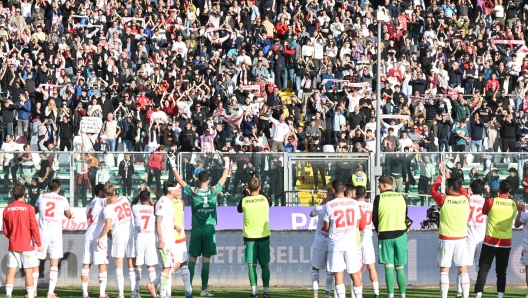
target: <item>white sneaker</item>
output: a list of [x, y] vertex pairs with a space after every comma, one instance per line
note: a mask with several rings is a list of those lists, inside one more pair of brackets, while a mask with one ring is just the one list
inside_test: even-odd
[[215, 294], [210, 293], [206, 290], [202, 290], [200, 296], [211, 297], [215, 296], [213, 295]]

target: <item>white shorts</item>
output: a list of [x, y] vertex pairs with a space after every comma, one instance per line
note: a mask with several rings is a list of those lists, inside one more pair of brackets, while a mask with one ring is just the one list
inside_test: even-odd
[[524, 250], [522, 251], [521, 260], [521, 264], [525, 266], [528, 266], [528, 250]]
[[8, 251], [7, 267], [10, 268], [17, 268], [15, 267], [27, 269], [35, 267], [39, 265], [39, 263], [37, 255], [35, 250], [31, 251], [25, 252], [16, 252]]
[[112, 246], [111, 253], [111, 257], [116, 258], [134, 258], [136, 253], [135, 244], [135, 238], [130, 238], [127, 243], [113, 243]]
[[98, 246], [98, 240], [97, 239], [93, 240], [85, 240], [82, 257], [82, 264], [97, 265], [103, 265], [108, 264], [108, 253], [107, 248], [101, 249]]
[[179, 243], [172, 243], [168, 248], [164, 249], [158, 249], [160, 265], [163, 268], [167, 268], [172, 267], [176, 264], [180, 264], [184, 262], [188, 261], [188, 254], [187, 249], [186, 242]]
[[360, 249], [355, 248], [347, 251], [328, 251], [327, 264], [327, 271], [332, 273], [341, 272], [345, 270], [350, 274], [352, 274], [360, 271], [361, 267], [360, 256]]
[[469, 261], [467, 242], [465, 238], [463, 239], [451, 240], [439, 240], [438, 246], [437, 265], [439, 267], [445, 267], [450, 268], [453, 262], [456, 267], [467, 266]]
[[157, 265], [158, 263], [157, 246], [157, 242], [146, 242], [136, 241], [136, 259], [135, 263], [139, 266], [145, 265], [150, 266]]
[[372, 237], [370, 236], [364, 236], [366, 237], [362, 237], [361, 245], [360, 249], [361, 247], [362, 264], [368, 265], [373, 264], [375, 264], [376, 260], [375, 250], [373, 244]]
[[40, 260], [45, 260], [47, 256], [47, 253], [49, 253], [51, 259], [59, 259], [63, 258], [63, 241], [62, 234], [59, 236], [52, 237], [41, 234], [41, 244], [43, 249], [40, 253], [36, 248], [37, 256]]
[[313, 267], [320, 270], [324, 269], [326, 267], [328, 251], [324, 250], [322, 250], [312, 247], [311, 263], [312, 267]]
[[468, 247], [468, 266], [478, 265], [483, 242], [481, 241], [479, 242], [469, 242], [467, 243]]

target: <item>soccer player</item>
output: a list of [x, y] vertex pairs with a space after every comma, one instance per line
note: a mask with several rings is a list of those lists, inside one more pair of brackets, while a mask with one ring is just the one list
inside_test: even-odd
[[[105, 207], [103, 212], [105, 223], [102, 231], [98, 238], [98, 247], [103, 250], [106, 249], [106, 244], [105, 237], [109, 231], [111, 231], [112, 241], [112, 246], [110, 255], [114, 258], [118, 291], [118, 298], [124, 298], [124, 289], [123, 260], [125, 257], [131, 260], [135, 257], [135, 238], [138, 236], [134, 226], [134, 221], [132, 217], [132, 212], [127, 198], [122, 196], [117, 196], [114, 183], [106, 183], [104, 187], [104, 193], [106, 197], [116, 201], [114, 203]], [[135, 289], [135, 278], [130, 280], [132, 290]], [[129, 269], [132, 267], [129, 261]]]
[[[131, 204], [132, 204], [132, 211], [134, 219], [134, 225], [138, 235], [136, 239], [136, 255], [134, 272], [135, 274], [135, 288], [132, 294], [133, 295], [139, 296], [139, 289], [141, 281], [141, 273], [143, 265], [147, 266], [148, 275], [151, 282], [156, 278], [156, 271], [155, 267], [158, 263], [155, 228], [154, 202], [150, 196], [150, 190], [149, 186], [145, 191], [146, 184], [143, 184], [139, 195], [135, 197]], [[136, 204], [140, 201], [140, 205]]]
[[508, 265], [512, 242], [512, 225], [517, 211], [524, 211], [524, 206], [511, 199], [509, 195], [512, 186], [508, 180], [502, 180], [499, 186], [499, 195], [495, 198], [486, 198], [482, 211], [482, 214], [489, 216], [486, 226], [486, 235], [483, 243], [479, 260], [479, 269], [475, 286], [475, 291], [477, 294], [477, 298], [482, 297], [482, 293], [484, 288], [489, 270], [494, 259], [495, 259], [496, 269], [498, 298], [504, 298], [506, 283], [506, 270]]
[[[157, 202], [155, 208], [156, 226], [155, 228], [158, 239], [158, 251], [162, 270], [157, 278], [153, 282], [149, 282], [147, 286], [152, 296], [156, 298], [156, 286], [160, 283], [160, 297], [171, 297], [171, 270], [177, 270], [181, 263], [187, 260], [187, 252], [186, 247], [183, 249], [176, 244], [174, 230], [181, 232], [183, 227], [174, 225], [174, 210], [173, 199], [175, 198], [178, 187], [176, 181], [166, 181], [163, 186], [163, 195]], [[186, 298], [192, 298], [191, 291], [186, 291]]]
[[258, 298], [257, 273], [257, 261], [260, 265], [262, 270], [263, 294], [263, 298], [270, 298], [269, 292], [270, 272], [269, 264], [270, 260], [270, 245], [269, 210], [272, 205], [272, 201], [265, 196], [260, 194], [261, 186], [261, 182], [257, 177], [253, 177], [248, 180], [247, 188], [249, 192], [249, 196], [242, 198], [237, 207], [237, 211], [244, 214], [243, 226], [244, 248], [243, 262], [248, 264], [248, 272], [252, 293], [248, 298]]
[[462, 185], [462, 181], [457, 178], [449, 178], [446, 182], [446, 194], [442, 194], [438, 191], [442, 183], [443, 178], [442, 165], [440, 168], [440, 174], [434, 183], [431, 190], [431, 196], [440, 208], [439, 240], [438, 247], [437, 264], [440, 268], [440, 290], [442, 298], [447, 298], [449, 289], [449, 272], [452, 261], [458, 268], [463, 297], [468, 298], [469, 294], [470, 282], [467, 267], [469, 260], [467, 245], [467, 219], [470, 212], [469, 197]]
[[174, 227], [181, 227], [178, 230], [174, 229], [174, 231], [177, 254], [182, 256], [181, 260], [185, 260], [180, 264], [180, 267], [176, 272], [180, 272], [181, 277], [184, 283], [184, 286], [188, 297], [192, 297], [192, 291], [190, 279], [190, 274], [188, 266], [188, 253], [186, 241], [186, 237], [184, 227], [184, 209], [185, 203], [182, 197], [182, 189], [180, 185], [177, 185], [176, 188], [175, 195], [172, 201], [174, 209]]
[[341, 179], [337, 179], [332, 182], [332, 187], [336, 198], [327, 204], [324, 217], [324, 225], [322, 229], [328, 231], [329, 235], [328, 247], [327, 270], [334, 273], [335, 281], [336, 285], [335, 290], [339, 298], [346, 298], [346, 290], [344, 282], [344, 269], [350, 274], [353, 282], [353, 292], [356, 298], [363, 298], [362, 292], [361, 275], [360, 271], [361, 267], [359, 257], [359, 247], [357, 229], [363, 230], [365, 222], [361, 217], [361, 212], [357, 201], [345, 197], [345, 184]]
[[[49, 193], [40, 195], [35, 205], [35, 213], [39, 213], [39, 229], [41, 236], [43, 250], [37, 254], [39, 260], [45, 260], [49, 251], [50, 258], [49, 288], [47, 298], [54, 298], [58, 296], [54, 293], [55, 287], [57, 283], [59, 258], [60, 260], [63, 256], [62, 220], [64, 214], [67, 218], [71, 218], [71, 213], [68, 200], [63, 196], [59, 195], [61, 187], [61, 182], [57, 179], [53, 179], [48, 183]], [[34, 280], [38, 281], [39, 271], [39, 267], [35, 267], [33, 274]], [[38, 285], [35, 282], [35, 291]]]
[[518, 228], [522, 226], [523, 226], [523, 246], [522, 263], [525, 267], [525, 273], [527, 286], [526, 291], [527, 293], [525, 297], [528, 297], [528, 224], [527, 226], [528, 218], [528, 212], [526, 212], [526, 208], [524, 204], [523, 203], [524, 209], [520, 210], [518, 210], [518, 213], [515, 220], [515, 227]]
[[[311, 217], [318, 217], [316, 232], [314, 236], [314, 240], [312, 246], [312, 256], [311, 260], [312, 268], [311, 273], [312, 281], [313, 297], [317, 298], [319, 289], [319, 271], [326, 267], [328, 250], [328, 231], [323, 231], [322, 228], [324, 224], [324, 216], [326, 208], [326, 204], [330, 201], [334, 199], [334, 195], [331, 189], [327, 193], [323, 193], [323, 200], [320, 205], [314, 207], [310, 214]], [[332, 272], [327, 271], [326, 276], [326, 285], [325, 298], [329, 298], [334, 282], [334, 276]]]
[[407, 213], [407, 205], [403, 195], [392, 190], [393, 177], [388, 176], [381, 176], [378, 180], [378, 186], [381, 193], [374, 198], [372, 220], [378, 235], [378, 243], [379, 247], [378, 254], [379, 263], [384, 264], [385, 270], [385, 276], [389, 298], [394, 298], [394, 270], [396, 270], [396, 276], [401, 298], [405, 298], [406, 290], [406, 278], [404, 270], [404, 266], [407, 262]]
[[[467, 242], [468, 252], [468, 267], [472, 266], [476, 263], [478, 264], [480, 253], [485, 235], [487, 216], [482, 214], [482, 210], [485, 200], [482, 196], [485, 184], [483, 180], [477, 179], [470, 183], [470, 213], [467, 226], [468, 232]], [[462, 293], [461, 281], [459, 277], [458, 284], [457, 298], [462, 298]]]
[[[97, 265], [99, 268], [99, 273], [98, 278], [100, 283], [99, 290], [99, 298], [109, 298], [106, 294], [107, 276], [107, 267], [108, 261], [106, 248], [100, 249], [98, 246], [97, 238], [103, 229], [105, 222], [103, 212], [105, 206], [113, 204], [115, 201], [116, 197], [112, 197], [106, 198], [104, 192], [104, 184], [99, 184], [94, 187], [94, 192], [95, 196], [92, 200], [86, 207], [87, 226], [85, 234], [85, 240], [82, 258], [83, 268], [82, 266], [81, 275], [83, 298], [89, 298], [88, 293], [89, 272], [91, 265]], [[102, 240], [106, 243], [107, 239], [106, 234]]]
[[[38, 266], [38, 262], [37, 251], [42, 253], [43, 249], [41, 245], [41, 241], [39, 229], [36, 219], [35, 209], [31, 205], [24, 203], [25, 191], [24, 185], [16, 184], [11, 191], [14, 201], [5, 208], [3, 212], [3, 233], [9, 240], [7, 260], [8, 271], [6, 277], [6, 298], [11, 298], [12, 294], [15, 276], [18, 268], [24, 268], [25, 276], [25, 282], [28, 298], [34, 298], [34, 282], [32, 274], [34, 267]], [[38, 247], [35, 251], [34, 243]]]
[[210, 258], [217, 253], [216, 246], [216, 236], [215, 227], [217, 223], [217, 198], [219, 193], [222, 193], [223, 186], [229, 174], [230, 165], [228, 157], [223, 157], [224, 165], [224, 171], [216, 186], [210, 187], [210, 174], [206, 171], [199, 172], [197, 186], [193, 188], [188, 185], [182, 178], [176, 169], [176, 158], [173, 156], [169, 158], [177, 182], [182, 186], [184, 194], [188, 195], [191, 199], [192, 217], [192, 223], [191, 236], [189, 248], [190, 259], [188, 264], [189, 266], [191, 285], [194, 275], [197, 257], [202, 256], [202, 269], [201, 273], [202, 283], [202, 290], [200, 296], [212, 297], [214, 294], [208, 292], [207, 288], [209, 276]]
[[367, 268], [369, 272], [369, 276], [373, 286], [373, 290], [376, 298], [380, 298], [379, 293], [379, 286], [378, 275], [375, 266], [376, 259], [375, 256], [375, 251], [372, 239], [373, 234], [372, 231], [373, 228], [372, 223], [373, 204], [366, 201], [366, 188], [363, 186], [357, 186], [355, 190], [356, 195], [356, 199], [358, 202], [361, 213], [361, 217], [364, 218], [365, 223], [365, 227], [363, 231], [360, 231], [361, 239], [361, 247], [360, 245], [362, 260], [362, 269]]

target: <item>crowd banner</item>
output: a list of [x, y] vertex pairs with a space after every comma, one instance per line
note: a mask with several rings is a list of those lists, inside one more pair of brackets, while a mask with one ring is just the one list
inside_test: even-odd
[[89, 133], [96, 134], [100, 132], [103, 124], [101, 118], [97, 117], [83, 117], [80, 124], [81, 126], [80, 130], [84, 133]]
[[[274, 231], [307, 230], [315, 230], [317, 225], [317, 217], [311, 217], [310, 214], [314, 207], [272, 207], [270, 210], [270, 229]], [[217, 207], [218, 221], [216, 230], [241, 230], [243, 223], [243, 214], [237, 212], [237, 207], [233, 206], [222, 207]], [[77, 208], [71, 208], [72, 216], [70, 219], [63, 218], [63, 230], [68, 231], [84, 231], [86, 228], [86, 208], [81, 207]], [[421, 227], [420, 223], [425, 220], [428, 207], [412, 206], [408, 206], [408, 215], [413, 221], [412, 230], [419, 230]], [[190, 229], [192, 220], [191, 207], [185, 207], [185, 228]], [[4, 208], [0, 208], [0, 218], [1, 220]]]
[[[313, 242], [314, 235], [313, 231], [290, 231], [288, 232], [272, 232], [270, 239], [270, 253], [271, 287], [311, 287], [311, 246]], [[216, 233], [217, 254], [211, 258], [209, 285], [213, 287], [249, 287], [247, 264], [243, 263], [242, 259], [244, 248], [243, 238], [241, 229], [236, 231], [220, 231]], [[409, 232], [408, 237], [408, 263], [405, 269], [409, 287], [438, 286], [438, 268], [436, 264], [437, 256], [438, 234], [437, 230], [428, 232]], [[84, 232], [64, 232], [63, 237], [64, 257], [59, 265], [58, 287], [74, 287], [79, 288], [84, 237]], [[514, 231], [512, 240], [513, 244], [510, 259], [507, 270], [507, 287], [524, 285], [524, 268], [519, 261], [522, 253], [523, 235], [522, 231]], [[111, 260], [108, 265], [108, 288], [116, 288], [115, 265]], [[39, 285], [42, 286], [49, 281], [49, 262], [43, 262], [41, 267]], [[98, 288], [98, 273], [97, 266], [92, 266], [89, 275], [90, 287]], [[381, 288], [382, 296], [386, 293], [384, 271], [380, 265], [376, 264]], [[2, 266], [0, 274], [0, 278], [4, 283], [7, 270], [7, 255], [2, 256]], [[23, 287], [24, 279], [21, 272], [17, 272], [15, 279], [15, 287]], [[474, 284], [477, 274], [475, 266], [468, 268], [471, 281]], [[194, 284], [199, 286], [201, 265], [197, 265], [196, 270]], [[457, 270], [450, 270], [451, 286], [455, 285], [457, 278]], [[173, 288], [182, 291], [183, 285], [179, 278], [174, 280]], [[496, 279], [494, 274], [489, 274], [487, 286], [495, 283]], [[372, 284], [368, 280], [368, 272], [363, 272], [366, 288]], [[7, 247], [7, 238], [0, 236], [0, 246]], [[144, 272], [142, 284], [146, 284], [149, 275]], [[377, 237], [373, 236], [374, 247], [377, 247]], [[350, 279], [346, 278], [347, 288], [350, 284]], [[320, 275], [325, 276], [324, 270]], [[157, 267], [157, 273], [161, 268]], [[495, 290], [489, 289], [490, 293]]]

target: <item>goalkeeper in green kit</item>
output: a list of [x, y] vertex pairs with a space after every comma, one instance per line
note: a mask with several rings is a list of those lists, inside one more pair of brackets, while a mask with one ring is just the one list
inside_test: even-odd
[[208, 285], [210, 262], [211, 257], [217, 254], [216, 245], [216, 236], [215, 227], [217, 224], [217, 195], [222, 192], [223, 186], [228, 176], [230, 163], [228, 157], [223, 157], [224, 165], [224, 171], [216, 186], [209, 186], [210, 182], [210, 176], [208, 172], [204, 171], [200, 172], [198, 176], [197, 186], [195, 188], [191, 187], [183, 180], [176, 167], [176, 156], [172, 155], [168, 157], [176, 179], [183, 189], [183, 193], [190, 197], [192, 212], [192, 225], [189, 252], [190, 257], [188, 263], [191, 285], [193, 280], [197, 258], [202, 255], [202, 269], [201, 273], [202, 283], [202, 287], [200, 296], [211, 297], [215, 295], [207, 291]]
[[244, 213], [244, 225], [243, 229], [244, 245], [244, 252], [243, 261], [248, 264], [248, 271], [252, 292], [249, 298], [258, 298], [257, 275], [257, 261], [260, 265], [262, 270], [263, 292], [263, 298], [270, 298], [269, 292], [270, 272], [269, 264], [270, 260], [270, 243], [269, 210], [272, 204], [271, 200], [265, 196], [260, 194], [261, 186], [261, 182], [258, 178], [254, 177], [249, 179], [247, 186], [247, 190], [249, 191], [249, 195], [244, 197], [239, 203], [237, 209], [239, 213]]

